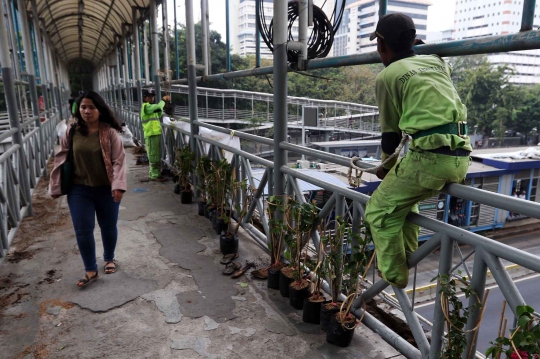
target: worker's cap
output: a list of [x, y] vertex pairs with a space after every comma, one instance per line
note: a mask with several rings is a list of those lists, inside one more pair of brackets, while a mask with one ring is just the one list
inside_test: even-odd
[[393, 13], [382, 16], [379, 20], [377, 24], [376, 29], [370, 36], [371, 41], [376, 38], [380, 38], [387, 43], [394, 44], [399, 44], [400, 40], [400, 35], [405, 32], [411, 30], [416, 30], [415, 25], [411, 17], [401, 13]]
[[155, 96], [155, 92], [154, 89], [147, 89], [143, 90], [143, 97]]

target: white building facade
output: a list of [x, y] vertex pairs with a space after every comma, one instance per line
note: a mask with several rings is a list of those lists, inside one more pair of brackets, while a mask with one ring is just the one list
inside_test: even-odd
[[[523, 0], [457, 0], [456, 5], [454, 23], [453, 40], [510, 34], [520, 32], [523, 7]], [[540, 50], [528, 50], [524, 51], [488, 55], [489, 61], [496, 65], [510, 65], [515, 71], [515, 76], [511, 77], [512, 82], [519, 84], [535, 84], [540, 83]], [[538, 28], [540, 21], [538, 13], [538, 4], [536, 4], [534, 23], [534, 27]]]
[[[376, 41], [370, 41], [369, 36], [375, 30], [378, 19], [379, 5], [379, 0], [359, 0], [355, 1], [347, 0], [347, 4], [340, 28], [336, 34], [334, 40], [333, 55], [338, 56], [369, 52], [376, 51]], [[427, 24], [428, 8], [432, 3], [427, 0], [388, 0], [387, 14], [399, 12], [406, 14], [412, 18], [416, 26], [417, 32], [417, 38], [424, 40], [427, 38]]]

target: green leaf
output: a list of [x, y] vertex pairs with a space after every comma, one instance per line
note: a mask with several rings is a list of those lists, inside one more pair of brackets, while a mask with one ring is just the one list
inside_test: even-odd
[[518, 326], [525, 328], [531, 319], [524, 315], [522, 316], [520, 316], [518, 322]]

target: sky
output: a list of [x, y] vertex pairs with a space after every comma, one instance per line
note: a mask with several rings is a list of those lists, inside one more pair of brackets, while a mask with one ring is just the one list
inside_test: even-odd
[[[435, 32], [453, 28], [453, 16], [456, 3], [452, 0], [432, 0], [433, 5], [429, 7], [428, 14], [427, 32]], [[210, 28], [217, 31], [225, 37], [225, 0], [209, 0], [209, 10]], [[177, 21], [181, 23], [185, 24], [185, 0], [176, 0], [177, 10]], [[201, 20], [200, 1], [193, 0], [194, 10], [194, 19], [195, 23]], [[167, 0], [169, 23], [174, 24], [174, 0]]]

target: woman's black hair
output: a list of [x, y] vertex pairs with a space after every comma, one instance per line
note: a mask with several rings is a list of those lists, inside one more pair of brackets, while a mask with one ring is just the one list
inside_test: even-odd
[[107, 124], [111, 127], [119, 132], [123, 132], [123, 130], [118, 122], [115, 117], [113, 113], [100, 95], [93, 91], [87, 91], [76, 100], [77, 104], [77, 110], [75, 115], [80, 133], [86, 136], [88, 133], [88, 127], [81, 114], [79, 108], [82, 100], [86, 98], [92, 100], [94, 105], [100, 113], [99, 121]]

